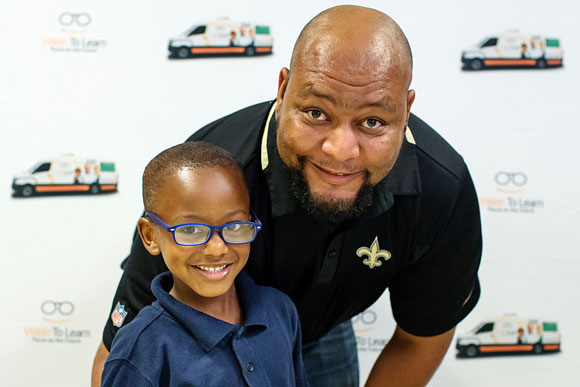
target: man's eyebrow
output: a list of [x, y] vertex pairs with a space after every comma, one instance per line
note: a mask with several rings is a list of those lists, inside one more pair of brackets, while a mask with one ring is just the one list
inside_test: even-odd
[[[297, 93], [300, 98], [306, 98], [312, 96], [319, 98], [325, 99], [332, 103], [332, 104], [336, 104], [337, 102], [335, 98], [332, 94], [327, 94], [321, 91], [316, 89], [313, 85], [309, 85]], [[361, 107], [377, 108], [386, 110], [391, 112], [396, 110], [392, 102], [387, 99], [383, 99], [381, 100], [364, 103]]]
[[312, 96], [320, 98], [325, 99], [334, 104], [336, 103], [336, 100], [332, 95], [324, 93], [314, 88], [312, 84], [311, 84], [306, 87], [298, 92], [298, 96], [302, 98], [306, 98], [307, 97]]

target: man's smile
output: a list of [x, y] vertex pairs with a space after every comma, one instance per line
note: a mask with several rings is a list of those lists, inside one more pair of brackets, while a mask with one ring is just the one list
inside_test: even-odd
[[310, 161], [307, 161], [308, 165], [310, 165], [314, 168], [312, 168], [321, 179], [327, 183], [333, 185], [344, 185], [349, 183], [361, 176], [363, 173], [360, 171], [351, 172], [353, 171], [339, 170], [330, 169], [321, 166]]

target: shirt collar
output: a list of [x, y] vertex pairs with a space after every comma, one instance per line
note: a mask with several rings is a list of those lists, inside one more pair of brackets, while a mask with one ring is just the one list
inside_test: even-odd
[[241, 324], [233, 325], [201, 312], [182, 303], [168, 293], [173, 285], [173, 279], [170, 272], [163, 273], [155, 277], [152, 283], [151, 288], [161, 306], [187, 329], [205, 351], [208, 352], [227, 336], [234, 332], [241, 334], [247, 329], [267, 329], [267, 317], [266, 313], [267, 307], [257, 285], [253, 281], [246, 272], [242, 270], [235, 281], [236, 290], [240, 303], [245, 315], [245, 321]]
[[[407, 126], [402, 147], [396, 162], [389, 174], [376, 186], [372, 206], [361, 218], [369, 219], [388, 210], [394, 204], [394, 195], [418, 195], [421, 191], [421, 181], [419, 172], [415, 141], [411, 129]], [[269, 113], [263, 133], [261, 145], [261, 159], [262, 167], [267, 179], [272, 205], [272, 218], [276, 218], [299, 210], [299, 205], [291, 191], [290, 184], [290, 173], [280, 157], [277, 147], [276, 136], [277, 125], [276, 120], [272, 119], [276, 108], [276, 102], [274, 102]]]

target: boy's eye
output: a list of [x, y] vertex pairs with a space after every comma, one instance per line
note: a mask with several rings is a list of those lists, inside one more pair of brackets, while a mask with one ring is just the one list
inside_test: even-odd
[[179, 228], [178, 231], [179, 232], [181, 233], [190, 235], [204, 232], [201, 227], [192, 225], [190, 226], [184, 226]]
[[240, 230], [242, 227], [242, 225], [237, 223], [233, 223], [235, 224], [230, 224], [223, 228], [229, 232], [234, 232]]

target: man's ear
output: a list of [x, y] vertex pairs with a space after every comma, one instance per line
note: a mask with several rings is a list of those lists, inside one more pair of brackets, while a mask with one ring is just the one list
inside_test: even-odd
[[407, 124], [409, 119], [411, 107], [415, 99], [415, 90], [411, 89], [407, 91], [407, 110], [406, 114], [407, 122]]
[[152, 222], [148, 218], [142, 217], [138, 220], [137, 229], [140, 236], [144, 246], [151, 255], [160, 255], [160, 250], [156, 239], [155, 232]]
[[284, 67], [280, 71], [279, 75], [278, 86], [277, 96], [276, 101], [277, 103], [275, 112], [277, 117], [279, 117], [279, 111], [280, 111], [284, 95], [288, 84], [289, 76], [289, 69]]

